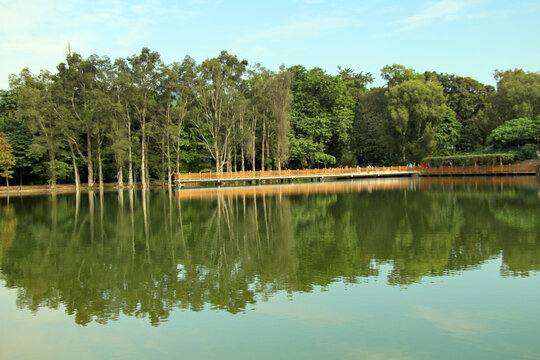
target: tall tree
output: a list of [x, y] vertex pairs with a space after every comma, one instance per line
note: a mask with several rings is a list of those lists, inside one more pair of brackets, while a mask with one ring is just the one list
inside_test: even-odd
[[391, 87], [402, 84], [403, 82], [422, 78], [422, 76], [415, 71], [415, 70], [411, 68], [407, 68], [400, 64], [395, 64], [391, 65], [387, 65], [381, 69], [381, 76], [386, 82], [387, 87]]
[[236, 119], [233, 107], [233, 100], [237, 84], [244, 74], [247, 64], [245, 60], [240, 61], [237, 57], [222, 51], [219, 57], [205, 60], [198, 68], [199, 75], [197, 88], [198, 92], [198, 101], [201, 111], [201, 116], [195, 125], [198, 131], [199, 136], [208, 151], [215, 162], [216, 172], [222, 172], [228, 155], [231, 133]]
[[0, 174], [0, 176], [6, 178], [6, 183], [8, 194], [9, 192], [9, 178], [11, 178], [13, 173], [12, 167], [15, 163], [13, 154], [13, 150], [4, 133], [0, 133], [0, 168], [2, 171]]
[[417, 161], [431, 152], [435, 144], [435, 132], [445, 113], [445, 102], [441, 85], [421, 80], [407, 80], [399, 85], [389, 88], [384, 96], [387, 96], [389, 117], [386, 126], [386, 141], [388, 146], [392, 151], [395, 159], [404, 163], [408, 161]]
[[295, 162], [297, 166], [322, 166], [331, 165], [337, 162], [341, 163], [342, 157], [349, 145], [349, 135], [352, 125], [354, 114], [354, 100], [345, 83], [339, 76], [333, 76], [326, 74], [320, 67], [309, 70], [299, 65], [288, 69], [295, 74], [292, 88], [294, 97], [291, 114], [291, 130], [290, 147], [291, 161]]
[[462, 125], [459, 121], [457, 121], [455, 112], [451, 108], [446, 108], [445, 115], [443, 119], [437, 128], [435, 135], [436, 142], [435, 147], [436, 155], [448, 155], [454, 152], [461, 133]]
[[490, 99], [492, 110], [489, 115], [492, 128], [501, 125], [508, 120], [518, 118], [524, 118], [533, 119], [540, 114], [540, 72], [527, 72], [520, 69], [514, 70], [496, 70], [494, 76], [497, 82], [497, 91]]
[[385, 163], [388, 156], [388, 152], [384, 142], [380, 142], [384, 135], [386, 120], [388, 116], [387, 111], [387, 100], [384, 95], [387, 89], [384, 87], [373, 88], [358, 100], [355, 110], [355, 118], [351, 134], [352, 140], [352, 148], [359, 164], [368, 164]]
[[151, 52], [148, 48], [143, 48], [139, 55], [134, 55], [128, 58], [131, 72], [130, 74], [134, 90], [133, 106], [135, 107], [137, 116], [140, 123], [141, 133], [141, 158], [140, 162], [141, 182], [143, 189], [147, 188], [149, 180], [148, 164], [147, 129], [147, 123], [149, 116], [149, 108], [151, 103], [155, 101], [155, 94], [158, 80], [157, 75], [157, 70], [162, 64], [159, 53], [155, 52]]
[[66, 170], [66, 164], [58, 159], [59, 153], [63, 144], [63, 130], [60, 126], [57, 106], [53, 101], [52, 96], [53, 78], [49, 72], [43, 71], [38, 75], [32, 75], [28, 69], [23, 69], [19, 75], [10, 77], [10, 85], [17, 95], [17, 109], [16, 114], [17, 118], [27, 123], [31, 131], [34, 135], [34, 141], [32, 145], [32, 151], [38, 155], [46, 153], [48, 157], [46, 164], [49, 172], [49, 182], [52, 189], [55, 189], [58, 175]]
[[289, 112], [292, 102], [292, 94], [291, 87], [294, 74], [282, 68], [280, 72], [273, 77], [269, 84], [268, 94], [271, 105], [271, 111], [274, 122], [275, 160], [277, 169], [281, 170], [282, 166], [287, 162], [288, 154], [288, 136], [290, 124], [289, 121]]

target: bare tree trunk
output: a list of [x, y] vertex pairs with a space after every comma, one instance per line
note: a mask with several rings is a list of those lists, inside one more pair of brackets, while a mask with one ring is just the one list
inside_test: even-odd
[[123, 168], [122, 164], [118, 164], [117, 178], [118, 184], [118, 188], [121, 189], [123, 188]]
[[266, 137], [266, 157], [269, 161], [271, 160], [270, 157], [270, 127], [267, 129], [268, 133]]
[[134, 183], [133, 182], [134, 177], [133, 176], [133, 167], [132, 150], [132, 146], [131, 125], [131, 119], [129, 115], [129, 111], [127, 109], [127, 104], [126, 107], [127, 124], [128, 136], [128, 184], [129, 188], [133, 188]]
[[245, 172], [245, 159], [244, 150], [244, 146], [242, 146], [241, 149], [241, 171], [244, 172]]
[[167, 169], [168, 187], [171, 188], [172, 186], [172, 170], [171, 165], [170, 146], [170, 139], [169, 132], [167, 129]]
[[87, 157], [88, 177], [88, 187], [93, 187], [94, 185], [93, 163], [92, 153], [92, 149], [91, 138], [89, 133], [87, 133]]
[[102, 166], [101, 149], [101, 145], [102, 144], [98, 143], [98, 149], [97, 147], [98, 157], [98, 169], [99, 175], [98, 173], [99, 179], [99, 189], [102, 190], [103, 190], [103, 177]]
[[141, 177], [141, 181], [142, 189], [145, 190], [146, 188], [146, 169], [145, 148], [145, 126], [144, 121], [142, 127], [143, 135], [142, 133], [141, 150]]
[[214, 145], [216, 157], [216, 172], [222, 172], [222, 165], [220, 161], [220, 154], [219, 149], [216, 143], [216, 141], [214, 141]]
[[237, 151], [235, 146], [233, 153], [232, 159], [233, 165], [232, 164], [233, 168], [233, 171], [236, 172], [237, 172]]
[[75, 154], [74, 151], [73, 146], [69, 141], [69, 145], [71, 153], [73, 166], [74, 172], [74, 178], [75, 182], [76, 192], [79, 192], [80, 188], [80, 180], [78, 168], [76, 162]]
[[50, 184], [51, 190], [55, 190], [56, 188], [56, 167], [55, 156], [53, 153], [49, 153], [50, 163], [51, 177]]
[[149, 175], [148, 156], [148, 138], [146, 138], [145, 145], [145, 177], [147, 186], [149, 186]]
[[256, 169], [256, 131], [257, 127], [256, 126], [257, 122], [257, 118], [255, 112], [256, 112], [256, 108], [257, 107], [253, 106], [253, 114], [254, 112], [253, 118], [252, 147], [252, 170], [255, 171]]
[[265, 122], [264, 120], [262, 121], [263, 129], [262, 131], [263, 135], [261, 145], [261, 170], [264, 171], [265, 169], [265, 143], [266, 131]]
[[277, 170], [280, 171], [281, 171], [281, 144], [282, 143], [278, 142], [277, 147], [277, 152], [276, 156], [277, 158]]

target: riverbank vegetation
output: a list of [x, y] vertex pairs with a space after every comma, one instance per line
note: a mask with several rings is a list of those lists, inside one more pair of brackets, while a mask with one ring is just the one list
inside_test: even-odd
[[468, 77], [432, 72], [419, 73], [396, 63], [380, 70], [386, 86], [370, 87], [375, 77], [370, 73], [357, 72], [349, 68], [338, 68], [338, 75], [332, 75], [319, 68], [308, 69], [300, 65], [271, 71], [258, 64], [251, 64], [225, 51], [198, 64], [188, 55], [180, 62], [164, 63], [158, 53], [145, 48], [139, 54], [114, 60], [94, 54], [86, 58], [71, 52], [53, 74], [45, 70], [36, 75], [25, 69], [10, 78], [10, 89], [0, 91], [0, 130], [8, 140], [14, 162], [1, 174], [22, 184], [74, 183], [78, 189], [84, 181], [89, 187], [115, 181], [121, 186], [133, 186], [137, 181], [145, 189], [152, 179], [171, 184], [174, 172], [240, 171], [247, 170], [349, 166], [372, 164], [388, 165], [418, 162], [427, 156], [448, 156], [458, 154], [512, 153], [508, 156], [516, 160], [535, 158], [540, 136], [540, 73], [520, 70], [495, 71], [496, 89]]

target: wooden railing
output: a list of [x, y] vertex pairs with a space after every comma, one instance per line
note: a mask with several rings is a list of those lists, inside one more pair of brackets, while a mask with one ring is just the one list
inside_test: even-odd
[[456, 174], [485, 174], [508, 173], [521, 173], [536, 172], [536, 165], [529, 165], [510, 164], [506, 165], [484, 166], [473, 166], [463, 167], [457, 166], [435, 167], [430, 168], [416, 167], [412, 169], [426, 175], [449, 174], [447, 175]]
[[302, 177], [330, 175], [351, 174], [390, 173], [391, 172], [418, 172], [426, 175], [449, 174], [482, 174], [536, 172], [536, 165], [497, 165], [495, 166], [476, 166], [462, 167], [458, 166], [438, 167], [430, 167], [432, 168], [418, 166], [414, 167], [401, 166], [383, 167], [368, 167], [317, 169], [292, 170], [256, 171], [223, 172], [203, 173], [175, 173], [174, 180], [192, 180], [190, 181], [203, 180], [236, 179], [255, 179], [289, 177]]
[[395, 166], [391, 167], [377, 167], [363, 168], [359, 167], [351, 168], [308, 169], [300, 170], [289, 170], [257, 171], [222, 172], [204, 173], [175, 173], [175, 180], [201, 180], [224, 179], [255, 179], [277, 177], [296, 177], [309, 176], [332, 175], [366, 173], [391, 172], [400, 172], [411, 171], [413, 170], [405, 166]]

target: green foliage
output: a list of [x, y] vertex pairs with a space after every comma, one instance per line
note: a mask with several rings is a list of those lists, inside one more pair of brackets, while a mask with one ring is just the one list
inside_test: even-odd
[[426, 157], [421, 160], [424, 162], [429, 163], [433, 166], [440, 166], [451, 163], [457, 166], [489, 165], [497, 165], [501, 163], [505, 164], [510, 163], [516, 160], [516, 155], [513, 153], [496, 153], [492, 154], [471, 154], [463, 155], [441, 156]]
[[461, 123], [457, 121], [455, 112], [451, 109], [447, 107], [446, 113], [441, 123], [437, 129], [435, 137], [436, 138], [435, 155], [443, 155], [448, 154], [454, 152], [457, 142], [459, 138], [462, 127]]
[[540, 150], [538, 144], [534, 144], [531, 143], [521, 146], [516, 156], [517, 160], [521, 160], [538, 159], [537, 151]]
[[359, 164], [373, 164], [385, 162], [388, 152], [386, 146], [381, 141], [385, 136], [384, 130], [388, 115], [387, 112], [387, 100], [384, 94], [387, 89], [382, 87], [372, 89], [366, 94], [360, 98], [355, 110], [355, 118], [352, 133], [352, 148]]
[[456, 144], [456, 150], [463, 151], [467, 152], [479, 150], [481, 146], [482, 142], [482, 137], [477, 127], [470, 125], [462, 127], [459, 138]]
[[336, 164], [342, 157], [349, 145], [349, 136], [353, 120], [353, 114], [354, 100], [345, 83], [341, 77], [328, 75], [320, 67], [308, 70], [301, 66], [297, 66], [290, 69], [296, 75], [292, 86], [294, 99], [291, 113], [290, 158], [292, 164], [311, 167], [318, 165]]
[[540, 138], [540, 121], [537, 120], [533, 122], [531, 119], [524, 118], [515, 119], [509, 120], [502, 125], [493, 130], [487, 140], [488, 145], [492, 145], [497, 148], [503, 148], [519, 146], [529, 143], [538, 143], [538, 139]]
[[15, 160], [12, 152], [12, 148], [6, 137], [4, 133], [0, 133], [0, 168], [2, 171], [0, 174], [0, 176], [6, 179], [6, 180], [12, 177], [13, 171], [11, 168], [15, 164]]
[[496, 70], [494, 75], [497, 82], [497, 92], [493, 94], [490, 100], [491, 110], [490, 117], [492, 118], [493, 128], [502, 124], [506, 121], [517, 118], [524, 118], [533, 119], [540, 114], [540, 73], [536, 72], [527, 72], [519, 69], [504, 71]]
[[[416, 161], [429, 154], [448, 154], [458, 151], [479, 151], [486, 143], [499, 147], [518, 147], [524, 144], [538, 142], [538, 135], [531, 136], [528, 127], [506, 130], [512, 123], [490, 132], [514, 117], [531, 119], [537, 116], [539, 100], [539, 74], [520, 70], [496, 72], [497, 91], [468, 77], [430, 72], [422, 74], [398, 64], [386, 66], [380, 71], [387, 87], [367, 89], [374, 76], [348, 68], [338, 67], [338, 76], [330, 75], [320, 68], [307, 69], [300, 65], [272, 72], [257, 64], [252, 65], [225, 51], [198, 64], [187, 55], [182, 62], [163, 63], [159, 54], [144, 47], [139, 54], [111, 62], [107, 56], [70, 54], [57, 67], [58, 72], [33, 74], [26, 68], [10, 78], [11, 91], [0, 91], [0, 131], [5, 133], [12, 146], [16, 164], [12, 167], [25, 183], [50, 181], [53, 186], [58, 178], [68, 181], [85, 175], [91, 185], [99, 175], [100, 182], [128, 179], [130, 185], [137, 176], [146, 185], [150, 179], [169, 180], [174, 171], [196, 171], [213, 168], [217, 171], [228, 171], [290, 167], [353, 166], [360, 164], [394, 164]], [[519, 157], [532, 155], [528, 147], [520, 153]]]
[[488, 85], [484, 85], [477, 81], [469, 77], [464, 77], [453, 75], [431, 72], [427, 72], [423, 74], [427, 81], [432, 81], [437, 82], [442, 86], [444, 95], [446, 99], [447, 106], [455, 112], [457, 120], [461, 123], [475, 123], [478, 117], [481, 117], [486, 105], [488, 97], [494, 92], [494, 88]]
[[441, 86], [435, 83], [418, 80], [408, 80], [399, 85], [389, 88], [385, 94], [387, 99], [389, 116], [386, 125], [386, 143], [396, 161], [406, 162], [419, 160], [433, 150], [435, 143], [435, 131], [444, 117], [446, 106]]
[[419, 80], [423, 77], [413, 69], [409, 68], [399, 64], [394, 64], [392, 65], [387, 65], [381, 69], [381, 76], [386, 82], [387, 87], [391, 87], [402, 84], [406, 81], [413, 80]]

